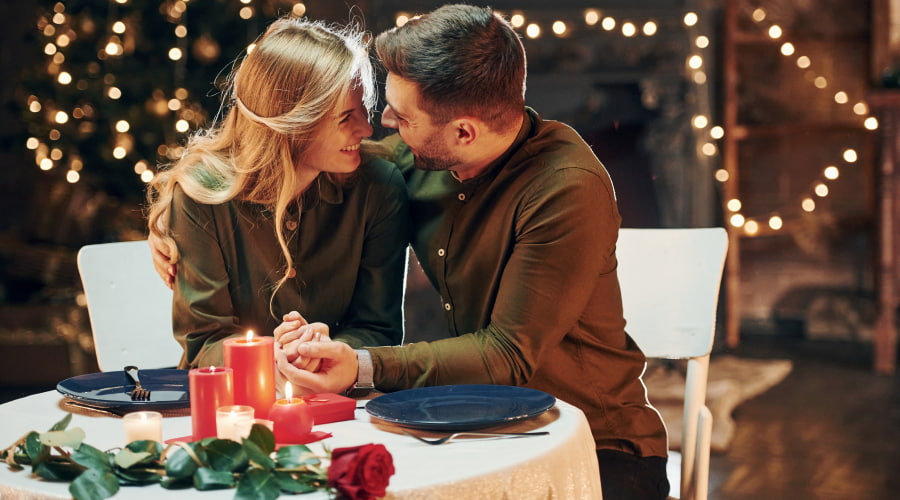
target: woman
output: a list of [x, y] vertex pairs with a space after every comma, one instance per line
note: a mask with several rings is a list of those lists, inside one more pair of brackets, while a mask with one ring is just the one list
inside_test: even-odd
[[[189, 140], [183, 157], [153, 180], [148, 193], [150, 239], [165, 245], [179, 269], [174, 279], [173, 327], [185, 351], [179, 367], [221, 365], [223, 340], [252, 331], [262, 335], [286, 334], [291, 338], [327, 337], [356, 346], [398, 344], [402, 338], [402, 295], [410, 224], [404, 180], [394, 165], [373, 155], [374, 144], [362, 142], [373, 133], [368, 119], [375, 99], [373, 70], [360, 33], [351, 28], [338, 30], [313, 22], [283, 17], [272, 24], [228, 79], [224, 118]], [[297, 367], [306, 363], [288, 355]]]

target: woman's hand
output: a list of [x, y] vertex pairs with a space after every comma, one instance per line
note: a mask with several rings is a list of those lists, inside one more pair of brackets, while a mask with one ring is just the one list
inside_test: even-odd
[[319, 359], [301, 357], [298, 353], [299, 346], [307, 342], [315, 342], [325, 340], [330, 340], [329, 329], [328, 325], [320, 322], [308, 323], [298, 311], [291, 311], [283, 316], [283, 321], [273, 332], [276, 342], [276, 350], [283, 352], [287, 361], [299, 369], [315, 371], [319, 368], [320, 363]]

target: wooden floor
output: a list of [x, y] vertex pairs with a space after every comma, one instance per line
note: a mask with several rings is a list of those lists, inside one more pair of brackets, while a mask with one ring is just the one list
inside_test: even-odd
[[710, 499], [715, 500], [762, 500], [799, 499], [884, 500], [900, 498], [900, 376], [879, 376], [872, 373], [872, 352], [871, 345], [828, 341], [811, 341], [787, 336], [758, 335], [742, 337], [740, 346], [729, 353], [744, 357], [792, 359], [795, 368], [784, 381], [763, 394], [742, 404], [733, 412], [738, 427], [729, 451], [711, 457]]

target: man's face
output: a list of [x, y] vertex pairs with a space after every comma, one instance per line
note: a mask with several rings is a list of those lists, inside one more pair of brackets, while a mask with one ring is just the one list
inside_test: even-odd
[[461, 165], [461, 161], [450, 149], [451, 124], [434, 125], [430, 116], [419, 106], [420, 93], [416, 84], [388, 72], [385, 91], [387, 103], [382, 113], [382, 126], [397, 129], [401, 137], [414, 155], [415, 167], [424, 170], [449, 170]]

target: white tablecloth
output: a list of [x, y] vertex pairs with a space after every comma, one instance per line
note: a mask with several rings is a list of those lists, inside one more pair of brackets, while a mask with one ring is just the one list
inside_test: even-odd
[[[601, 498], [598, 462], [589, 428], [583, 412], [558, 399], [556, 406], [539, 417], [493, 429], [504, 432], [549, 431], [547, 436], [494, 440], [458, 440], [442, 446], [432, 446], [421, 443], [401, 433], [398, 427], [370, 417], [365, 410], [357, 409], [354, 420], [317, 426], [313, 429], [332, 433], [333, 437], [320, 441], [331, 448], [382, 442], [392, 454], [396, 472], [391, 478], [386, 499], [408, 500], [507, 499], [524, 500], [571, 499], [594, 500]], [[49, 391], [0, 405], [0, 447], [6, 448], [30, 430], [45, 431], [67, 414], [60, 404], [65, 399], [55, 391]], [[30, 476], [30, 470], [12, 471], [4, 464], [0, 464], [0, 500], [25, 499], [69, 498], [68, 483], [51, 483]], [[100, 449], [120, 448], [124, 443], [124, 430], [121, 420], [115, 417], [91, 416], [76, 413], [69, 427], [81, 427], [86, 433], [85, 442]], [[142, 499], [234, 498], [234, 491], [165, 490], [156, 485], [141, 487], [124, 487], [115, 498]], [[190, 416], [164, 418], [163, 426], [164, 440], [190, 435]], [[328, 498], [324, 491], [292, 497], [301, 500], [322, 500]]]

